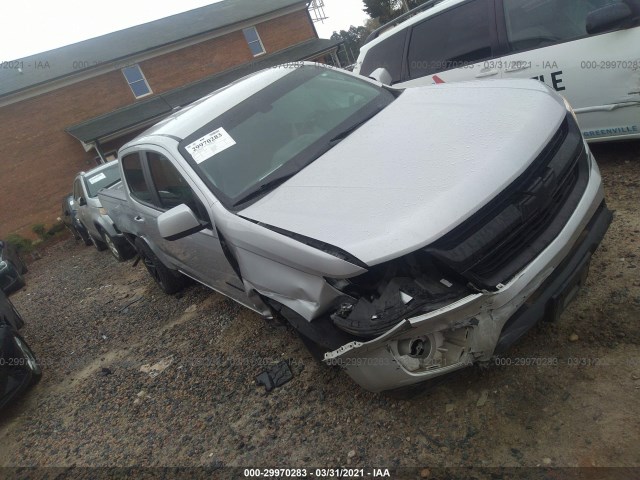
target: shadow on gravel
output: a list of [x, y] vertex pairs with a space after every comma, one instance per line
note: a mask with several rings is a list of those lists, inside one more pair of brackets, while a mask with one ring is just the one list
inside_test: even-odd
[[640, 162], [640, 140], [635, 141], [625, 141], [606, 143], [602, 143], [590, 144], [590, 148], [598, 163], [621, 162], [636, 160]]

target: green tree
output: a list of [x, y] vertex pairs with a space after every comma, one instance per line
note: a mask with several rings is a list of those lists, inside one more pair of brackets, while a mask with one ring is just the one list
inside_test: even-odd
[[378, 19], [381, 24], [384, 24], [403, 14], [405, 11], [405, 4], [410, 9], [414, 8], [426, 2], [428, 0], [363, 0], [365, 6], [364, 10], [372, 19]]
[[332, 40], [341, 40], [344, 42], [341, 50], [345, 53], [340, 55], [341, 62], [345, 65], [354, 63], [358, 57], [360, 50], [366, 39], [372, 31], [379, 27], [379, 23], [376, 21], [371, 19], [366, 21], [364, 26], [356, 27], [352, 25], [348, 30], [342, 30], [339, 32], [334, 32], [331, 37]]

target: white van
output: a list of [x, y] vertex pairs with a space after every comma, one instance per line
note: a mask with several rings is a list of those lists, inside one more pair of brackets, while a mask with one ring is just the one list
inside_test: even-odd
[[640, 0], [445, 0], [429, 2], [399, 19], [401, 23], [392, 28], [388, 25], [373, 33], [361, 50], [354, 72], [401, 87], [482, 79], [511, 78], [534, 78], [542, 81], [566, 97], [576, 111], [584, 137], [591, 142], [640, 138]]

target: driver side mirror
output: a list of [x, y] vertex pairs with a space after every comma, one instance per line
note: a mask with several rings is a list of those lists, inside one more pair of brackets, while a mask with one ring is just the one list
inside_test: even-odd
[[603, 32], [614, 29], [621, 26], [624, 22], [633, 18], [633, 13], [628, 5], [622, 2], [611, 4], [593, 11], [589, 13], [586, 19], [586, 30], [588, 34], [594, 34]]
[[158, 230], [162, 238], [170, 241], [174, 241], [188, 236], [198, 232], [204, 229], [205, 225], [199, 221], [193, 211], [186, 204], [181, 204], [161, 214], [157, 219]]
[[79, 206], [83, 206], [87, 205], [86, 201], [84, 197], [80, 197], [78, 200], [78, 202]]
[[386, 68], [379, 68], [370, 73], [369, 77], [385, 85], [390, 86], [393, 80], [391, 75]]

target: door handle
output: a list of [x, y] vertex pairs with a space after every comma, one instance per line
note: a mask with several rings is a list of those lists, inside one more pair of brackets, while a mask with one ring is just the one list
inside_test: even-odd
[[134, 221], [142, 223], [144, 223], [144, 218], [140, 216], [136, 216], [135, 218], [134, 216]]
[[483, 78], [493, 76], [498, 74], [500, 70], [494, 69], [482, 69], [479, 74], [476, 75], [476, 78]]

